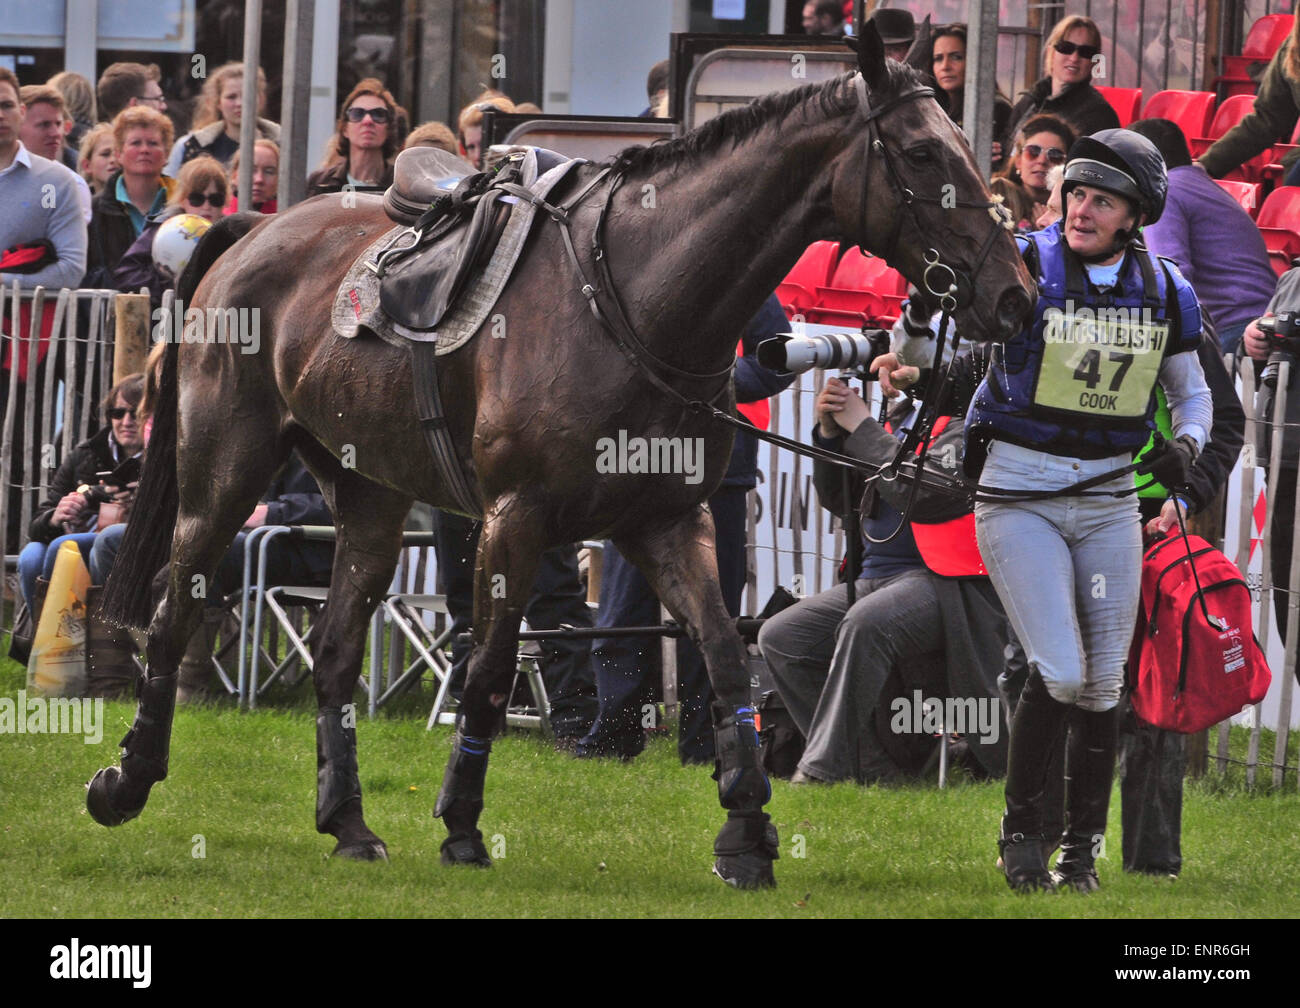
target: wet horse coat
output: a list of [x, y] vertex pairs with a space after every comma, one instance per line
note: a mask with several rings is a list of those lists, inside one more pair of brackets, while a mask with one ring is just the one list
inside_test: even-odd
[[[540, 221], [496, 307], [504, 325], [440, 361], [440, 387], [450, 433], [485, 505], [475, 582], [474, 648], [451, 758], [436, 812], [446, 822], [445, 862], [488, 863], [477, 828], [488, 755], [514, 671], [518, 627], [541, 551], [555, 544], [608, 536], [637, 565], [703, 653], [718, 702], [719, 792], [730, 817], [716, 844], [718, 872], [733, 885], [770, 885], [775, 844], [764, 812], [768, 784], [757, 766], [743, 647], [727, 615], [717, 580], [712, 521], [704, 504], [726, 470], [731, 434], [687, 400], [733, 407], [728, 371], [740, 331], [811, 241], [836, 238], [883, 253], [906, 275], [920, 282], [931, 246], [958, 272], [966, 296], [956, 318], [967, 337], [1006, 338], [1031, 306], [1028, 276], [995, 213], [965, 142], [909, 69], [886, 61], [873, 29], [864, 34], [859, 73], [765, 98], [713, 120], [681, 140], [623, 153], [611, 175], [569, 214], [577, 268], [557, 223]], [[414, 408], [409, 354], [377, 339], [342, 340], [331, 333], [328, 309], [338, 278], [389, 225], [378, 198], [323, 196], [266, 220], [231, 219], [206, 238], [181, 285], [194, 305], [257, 306], [262, 314], [263, 352], [251, 356], [217, 343], [169, 347], [140, 502], [122, 555], [135, 563], [115, 571], [107, 608], [120, 618], [150, 623], [147, 678], [122, 761], [92, 781], [88, 802], [96, 820], [112, 826], [140, 814], [152, 784], [166, 776], [175, 670], [203, 607], [190, 590], [196, 576], [207, 577], [280, 463], [297, 447], [318, 480], [337, 521], [338, 541], [328, 606], [312, 634], [319, 715], [317, 828], [338, 838], [336, 853], [357, 857], [385, 857], [384, 844], [364, 823], [353, 729], [341, 713], [357, 685], [366, 621], [393, 576], [403, 519], [413, 499], [452, 505], [426, 452]], [[623, 438], [703, 439], [703, 478], [602, 469], [600, 444]], [[168, 562], [165, 597], [155, 611], [149, 581]], [[148, 542], [176, 516], [170, 552]], [[581, 188], [598, 168], [590, 167], [568, 184]], [[598, 257], [591, 241], [603, 216]]]

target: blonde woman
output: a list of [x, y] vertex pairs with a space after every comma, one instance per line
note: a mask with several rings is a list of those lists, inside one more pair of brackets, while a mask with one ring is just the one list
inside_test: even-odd
[[[241, 128], [244, 74], [242, 63], [232, 62], [219, 67], [205, 82], [194, 124], [194, 130], [177, 141], [168, 160], [165, 173], [174, 178], [184, 163], [202, 153], [210, 155], [227, 168], [238, 147]], [[279, 124], [260, 117], [256, 121], [256, 137], [278, 143], [280, 132]], [[264, 71], [258, 69], [258, 110], [260, 114], [265, 101], [266, 83]]]
[[1011, 114], [1012, 136], [1020, 134], [1029, 119], [1039, 114], [1054, 115], [1072, 124], [1079, 136], [1087, 136], [1104, 129], [1118, 128], [1120, 124], [1115, 110], [1091, 83], [1094, 61], [1101, 55], [1103, 47], [1100, 29], [1091, 18], [1075, 15], [1061, 19], [1052, 30], [1043, 49], [1045, 76], [1021, 96]]

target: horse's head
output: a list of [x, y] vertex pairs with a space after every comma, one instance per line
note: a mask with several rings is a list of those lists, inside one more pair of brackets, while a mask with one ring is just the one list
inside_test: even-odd
[[880, 37], [871, 22], [866, 22], [861, 39], [849, 41], [859, 54], [859, 73], [850, 78], [860, 103], [852, 121], [855, 137], [837, 160], [831, 193], [840, 232], [866, 249], [884, 258], [936, 304], [940, 295], [955, 286], [957, 328], [964, 339], [1002, 341], [1018, 331], [1033, 305], [1033, 283], [1016, 249], [1005, 215], [994, 201], [964, 138], [935, 101], [932, 93], [911, 70], [901, 64], [886, 62]]

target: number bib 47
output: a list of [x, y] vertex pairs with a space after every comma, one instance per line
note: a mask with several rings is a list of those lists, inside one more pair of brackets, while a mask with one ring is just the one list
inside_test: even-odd
[[1094, 417], [1134, 420], [1145, 417], [1169, 336], [1169, 326], [1141, 308], [1085, 308], [1068, 314], [1054, 307], [1045, 312], [1043, 331], [1043, 353], [1033, 399], [1036, 406]]

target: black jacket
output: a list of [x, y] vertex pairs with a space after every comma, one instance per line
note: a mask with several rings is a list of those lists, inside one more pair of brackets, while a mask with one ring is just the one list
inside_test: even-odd
[[[87, 272], [82, 287], [117, 288], [112, 274], [138, 237], [126, 210], [116, 198], [117, 181], [121, 176], [120, 172], [113, 175], [92, 202], [92, 218], [88, 233]], [[172, 184], [170, 180], [164, 180], [164, 188]]]
[[1014, 143], [1026, 121], [1038, 114], [1050, 114], [1061, 118], [1075, 130], [1077, 136], [1086, 136], [1103, 129], [1118, 128], [1120, 124], [1116, 111], [1091, 83], [1085, 82], [1067, 87], [1060, 95], [1051, 98], [1052, 82], [1051, 77], [1044, 77], [1029, 90], [1022, 93], [1011, 114], [1009, 140]]
[[[344, 160], [312, 173], [307, 179], [306, 188], [306, 197], [329, 193], [342, 192], [347, 182], [348, 172], [348, 162]], [[355, 186], [355, 192], [382, 193], [393, 183], [393, 164], [386, 162], [383, 178], [374, 186]]]
[[1245, 416], [1234, 382], [1224, 365], [1222, 352], [1212, 326], [1206, 326], [1197, 353], [1213, 400], [1213, 418], [1209, 441], [1189, 471], [1185, 497], [1192, 513], [1200, 512], [1214, 501], [1219, 491], [1224, 488], [1240, 454], [1244, 439]]
[[99, 482], [96, 473], [110, 471], [116, 468], [126, 457], [116, 458], [114, 454], [115, 443], [110, 444], [111, 428], [104, 427], [92, 437], [74, 447], [58, 468], [52, 480], [48, 497], [41, 504], [30, 525], [28, 535], [30, 541], [48, 543], [69, 531], [62, 526], [53, 524], [51, 518], [60, 501], [79, 486], [83, 484], [95, 485]]

